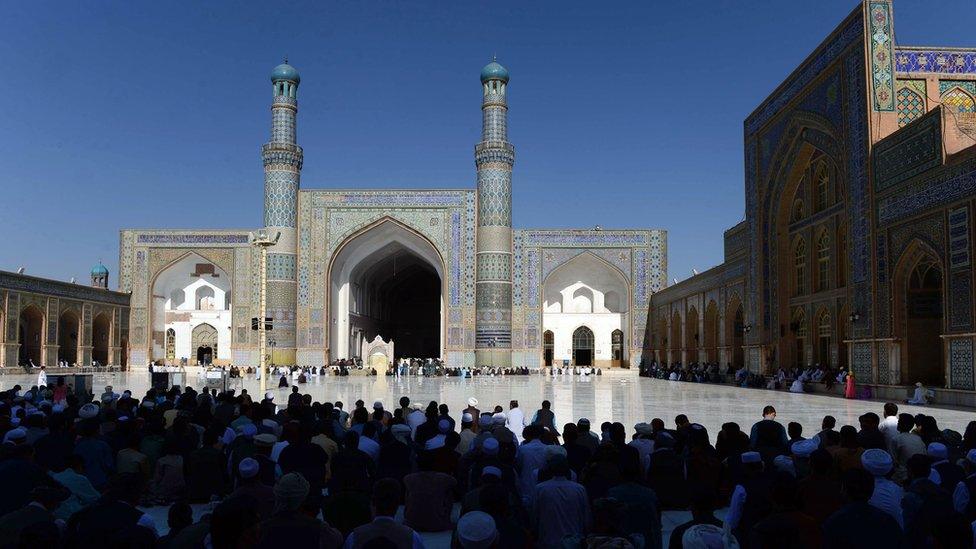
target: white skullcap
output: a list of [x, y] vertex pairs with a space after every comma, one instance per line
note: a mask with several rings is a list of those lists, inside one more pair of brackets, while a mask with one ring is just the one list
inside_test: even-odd
[[776, 470], [779, 471], [788, 473], [795, 477], [796, 473], [793, 461], [791, 457], [784, 455], [779, 455], [774, 458], [773, 465]]
[[463, 413], [462, 416], [462, 422], [465, 423], [469, 423], [473, 422], [473, 418], [471, 414], [469, 413]]
[[948, 451], [947, 447], [943, 444], [938, 442], [933, 442], [928, 445], [927, 450], [927, 454], [931, 457], [939, 459], [948, 459]]
[[425, 450], [433, 450], [445, 447], [445, 439], [444, 435], [435, 435], [435, 436], [427, 440], [425, 444]]
[[502, 474], [501, 470], [497, 467], [493, 466], [487, 466], [482, 469], [481, 476], [493, 476], [497, 478], [501, 478]]
[[501, 412], [491, 415], [492, 423], [496, 425], [504, 425], [507, 419], [505, 414]]
[[27, 431], [22, 427], [18, 427], [9, 431], [5, 434], [3, 439], [3, 443], [8, 443], [15, 444], [20, 443], [26, 440], [27, 435]]
[[472, 407], [476, 407], [478, 405], [479, 401], [474, 397], [470, 397], [467, 401], [468, 405]]
[[976, 464], [976, 449], [970, 449], [966, 455], [966, 459], [972, 464]]
[[486, 427], [491, 425], [492, 421], [492, 417], [490, 414], [484, 413], [479, 418], [478, 422], [481, 427]]
[[686, 549], [731, 549], [740, 547], [734, 538], [726, 539], [726, 535], [722, 528], [709, 524], [699, 524], [689, 528], [683, 535], [681, 541], [681, 545]]
[[651, 425], [645, 422], [640, 422], [642, 423], [637, 423], [634, 427], [635, 432], [639, 435], [644, 436], [653, 436], [653, 429]]
[[440, 419], [437, 425], [439, 433], [446, 433], [451, 431], [451, 422], [446, 419]]
[[383, 408], [383, 403], [378, 400], [374, 402], [372, 406], [374, 410], [382, 410]]
[[742, 453], [740, 459], [743, 464], [756, 463], [761, 462], [761, 455], [757, 452], [751, 451]]
[[245, 479], [249, 479], [255, 477], [259, 472], [260, 467], [258, 463], [255, 459], [249, 457], [244, 459], [239, 463], [238, 470], [241, 477]]
[[820, 447], [816, 440], [807, 439], [806, 440], [798, 441], [792, 444], [791, 451], [796, 457], [808, 457]]
[[498, 536], [495, 522], [491, 515], [481, 511], [472, 511], [463, 515], [459, 520], [457, 524], [458, 539], [462, 548], [467, 549], [486, 549], [493, 546]]
[[886, 451], [879, 449], [869, 449], [864, 452], [861, 457], [861, 463], [865, 470], [875, 476], [884, 476], [892, 469], [893, 461], [891, 457]]
[[499, 445], [498, 440], [492, 437], [489, 437], [484, 440], [482, 444], [482, 448], [485, 454], [490, 455], [495, 455], [498, 453]]
[[274, 399], [274, 395], [271, 391], [267, 391], [265, 394], [265, 399], [272, 400]]
[[256, 426], [252, 423], [246, 423], [239, 428], [240, 434], [246, 437], [253, 437], [257, 434], [257, 430]]
[[81, 407], [78, 414], [80, 418], [85, 419], [90, 419], [95, 417], [98, 415], [99, 411], [98, 407], [92, 403], [87, 403]]

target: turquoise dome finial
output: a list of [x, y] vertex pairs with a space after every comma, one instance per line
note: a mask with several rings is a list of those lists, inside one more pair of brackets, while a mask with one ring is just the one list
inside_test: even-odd
[[282, 64], [280, 64], [273, 69], [270, 77], [272, 82], [281, 81], [281, 80], [288, 81], [298, 84], [300, 83], [300, 76], [297, 70], [288, 63], [287, 57], [285, 57]]
[[484, 83], [490, 80], [500, 80], [506, 84], [509, 80], [509, 74], [507, 69], [496, 61], [493, 55], [493, 60], [481, 70], [480, 78], [482, 83]]
[[99, 263], [91, 269], [91, 276], [107, 276], [109, 273], [107, 268], [103, 265], [100, 260]]

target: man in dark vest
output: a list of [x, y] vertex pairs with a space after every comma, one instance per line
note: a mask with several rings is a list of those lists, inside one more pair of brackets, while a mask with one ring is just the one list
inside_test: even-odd
[[372, 545], [388, 547], [394, 547], [398, 549], [410, 549], [414, 547], [423, 547], [423, 541], [413, 529], [395, 522], [394, 518], [402, 497], [399, 482], [389, 478], [380, 480], [374, 483], [371, 500], [371, 509], [374, 521], [354, 529], [344, 544], [344, 548], [357, 549]]
[[542, 407], [536, 413], [532, 423], [533, 425], [537, 425], [547, 429], [554, 434], [558, 433], [556, 429], [554, 413], [551, 410], [551, 402], [547, 400], [544, 400], [541, 405]]

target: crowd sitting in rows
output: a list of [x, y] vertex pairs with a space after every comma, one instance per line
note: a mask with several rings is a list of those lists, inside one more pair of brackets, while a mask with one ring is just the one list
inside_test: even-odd
[[[967, 425], [964, 435], [940, 428], [933, 416], [900, 414], [894, 403], [884, 405], [884, 419], [873, 413], [861, 415], [857, 429], [825, 416], [821, 430], [808, 439], [797, 422], [783, 427], [769, 405], [747, 434], [735, 423], [725, 423], [715, 437], [682, 413], [669, 429], [660, 418], [635, 425], [629, 438], [623, 424], [605, 422], [594, 432], [587, 417], [560, 425], [549, 401], [529, 416], [516, 401], [481, 412], [476, 397], [455, 414], [446, 403], [414, 403], [404, 396], [394, 408], [357, 401], [349, 412], [341, 402], [316, 402], [294, 385], [283, 403], [272, 390], [256, 401], [249, 393], [175, 387], [165, 392], [150, 390], [141, 398], [109, 387], [92, 403], [58, 387], [15, 387], [0, 394], [0, 487], [0, 546], [58, 544], [73, 547], [253, 547], [274, 546], [365, 547], [375, 540], [401, 547], [424, 546], [417, 532], [453, 531], [454, 547], [662, 547], [661, 511], [689, 508], [693, 518], [672, 531], [669, 547], [831, 547], [971, 547], [976, 502], [976, 421]], [[168, 534], [159, 538], [153, 519], [142, 508], [168, 504]], [[194, 522], [189, 504], [211, 503], [213, 509]], [[460, 504], [460, 520], [451, 521], [454, 504]], [[392, 520], [402, 502], [403, 523]], [[724, 521], [713, 512], [727, 505]]]

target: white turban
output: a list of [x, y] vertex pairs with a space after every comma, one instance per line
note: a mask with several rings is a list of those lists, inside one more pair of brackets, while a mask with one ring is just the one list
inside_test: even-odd
[[869, 449], [864, 452], [861, 457], [862, 467], [874, 476], [884, 476], [892, 469], [893, 461], [891, 457], [886, 451], [879, 449]]

